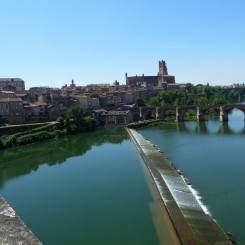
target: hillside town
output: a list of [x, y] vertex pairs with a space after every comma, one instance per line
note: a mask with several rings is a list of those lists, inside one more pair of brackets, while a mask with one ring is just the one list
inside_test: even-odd
[[[104, 124], [124, 124], [132, 122], [132, 118], [128, 109], [134, 106], [139, 99], [146, 100], [154, 96], [158, 95], [160, 91], [174, 89], [179, 91], [186, 92], [186, 84], [176, 83], [174, 76], [168, 74], [167, 63], [163, 60], [159, 62], [159, 72], [154, 76], [146, 76], [143, 74], [139, 76], [129, 76], [125, 73], [125, 84], [120, 84], [117, 80], [112, 84], [91, 84], [84, 86], [77, 85], [73, 79], [70, 84], [66, 84], [60, 88], [44, 87], [32, 87], [28, 90], [25, 89], [25, 81], [19, 78], [0, 78], [0, 122], [11, 124], [22, 124], [44, 122], [57, 120], [57, 118], [65, 114], [67, 110], [72, 107], [80, 107], [86, 113], [93, 116]], [[231, 88], [245, 86], [237, 84], [238, 85], [227, 86], [227, 89]], [[196, 86], [202, 87], [203, 85], [200, 84]]]

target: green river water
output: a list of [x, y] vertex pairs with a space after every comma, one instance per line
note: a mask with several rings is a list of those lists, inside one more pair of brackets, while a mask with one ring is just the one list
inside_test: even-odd
[[25, 223], [44, 244], [60, 245], [64, 244], [68, 245], [129, 244], [159, 244], [149, 205], [153, 200], [145, 178], [144, 170], [135, 149], [129, 140], [124, 128], [120, 127], [99, 129], [95, 132], [78, 135], [48, 142], [5, 150], [0, 152], [0, 193], [10, 204]]
[[245, 130], [244, 115], [241, 111], [233, 110], [229, 117], [229, 121], [222, 123], [217, 119], [210, 120], [199, 123], [195, 122], [173, 123], [167, 123], [163, 125], [149, 127], [139, 130], [141, 134], [167, 153], [168, 157], [176, 166], [190, 181], [196, 193], [198, 198], [202, 197], [201, 200], [207, 210], [216, 221], [220, 224], [224, 231], [231, 231], [239, 244], [245, 244], [245, 153]]
[[[92, 245], [103, 244], [115, 244], [150, 245], [159, 244], [158, 238], [149, 204], [153, 202], [153, 198], [149, 189], [142, 166], [137, 153], [133, 145], [126, 135], [124, 128], [118, 127], [106, 127], [95, 132], [78, 135], [48, 142], [5, 150], [0, 152], [0, 193], [10, 204], [26, 224], [45, 245], [80, 244]], [[207, 210], [225, 231], [232, 231], [240, 244], [245, 244], [245, 177], [245, 139], [244, 116], [238, 111], [234, 111], [229, 117], [229, 122], [221, 123], [217, 120], [211, 120], [204, 122], [167, 123], [142, 129], [138, 131], [167, 153], [168, 157], [192, 183], [192, 187], [196, 190]]]

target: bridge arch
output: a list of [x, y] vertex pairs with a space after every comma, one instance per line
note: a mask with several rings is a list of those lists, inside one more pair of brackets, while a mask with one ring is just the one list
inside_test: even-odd
[[186, 113], [191, 109], [193, 113], [193, 117], [196, 113], [196, 117], [197, 121], [204, 121], [206, 116], [207, 116], [207, 111], [211, 109], [216, 112], [219, 113], [220, 119], [220, 121], [228, 121], [228, 114], [231, 110], [236, 109], [237, 109], [241, 110], [244, 114], [245, 116], [245, 105], [243, 104], [239, 104], [237, 105], [231, 105], [221, 106], [217, 105], [213, 106], [199, 106], [201, 107], [195, 106], [167, 106], [150, 107], [146, 106], [142, 107], [135, 107], [130, 109], [133, 117], [133, 121], [135, 122], [141, 120], [154, 119], [152, 118], [164, 120], [167, 116], [171, 115], [175, 117], [175, 122], [180, 122], [185, 120]]

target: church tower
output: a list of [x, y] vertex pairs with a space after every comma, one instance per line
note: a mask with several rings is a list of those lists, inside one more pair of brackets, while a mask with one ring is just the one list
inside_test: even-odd
[[159, 61], [159, 76], [164, 77], [162, 76], [168, 75], [167, 66], [166, 67], [166, 62], [162, 60], [163, 61]]

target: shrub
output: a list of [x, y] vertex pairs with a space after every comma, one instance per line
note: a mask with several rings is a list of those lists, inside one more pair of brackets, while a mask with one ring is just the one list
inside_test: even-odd
[[95, 129], [97, 125], [96, 120], [93, 118], [89, 116], [88, 117], [84, 117], [83, 122], [83, 126], [87, 128], [86, 129], [89, 131], [91, 131], [95, 130]]
[[2, 141], [0, 139], [0, 150], [5, 148], [5, 147]]
[[11, 136], [7, 136], [5, 139], [5, 146], [7, 147], [14, 146], [16, 144], [17, 138], [15, 135], [9, 135]]
[[55, 137], [58, 138], [63, 136], [67, 133], [66, 132], [65, 130], [55, 130], [54, 133], [55, 133]]
[[21, 145], [28, 144], [49, 139], [55, 138], [56, 135], [55, 132], [51, 132], [43, 131], [41, 132], [39, 132], [35, 133], [22, 136], [17, 139], [17, 144]]

